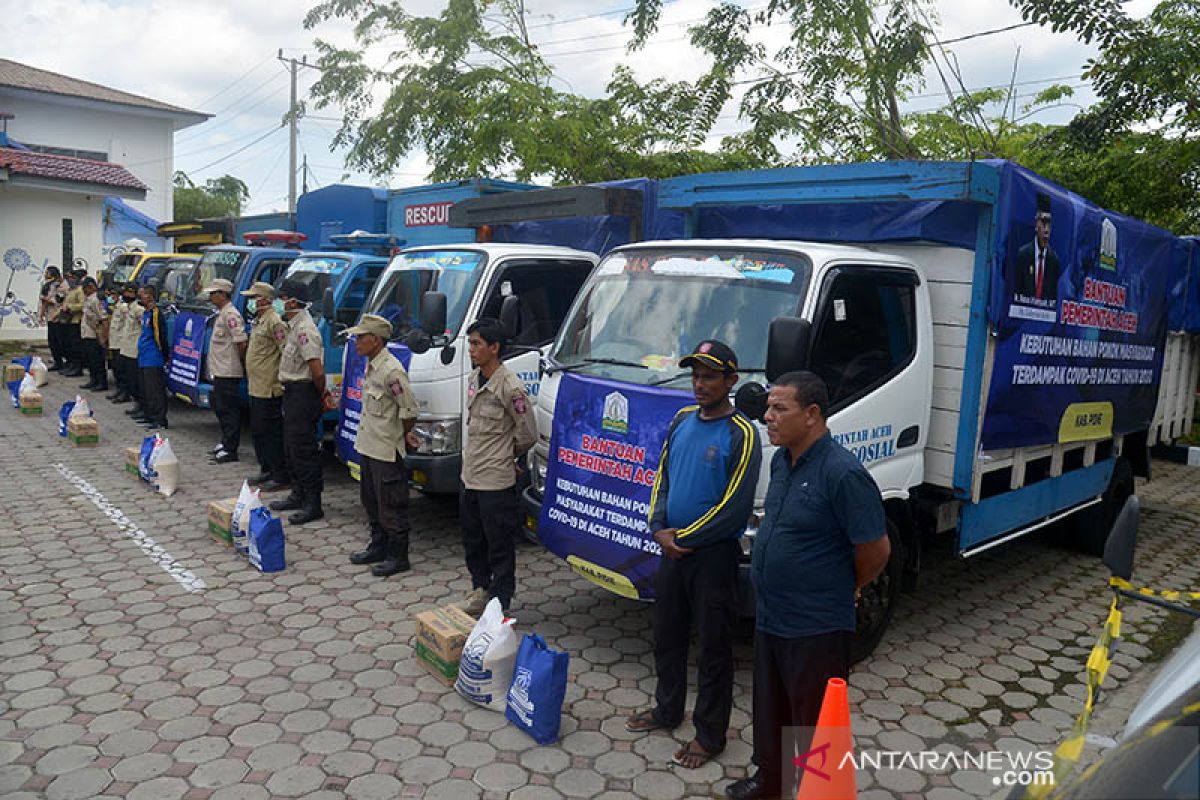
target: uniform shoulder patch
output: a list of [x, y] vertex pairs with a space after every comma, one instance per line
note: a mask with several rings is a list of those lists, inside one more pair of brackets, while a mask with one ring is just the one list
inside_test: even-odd
[[303, 331], [299, 332], [297, 337], [298, 343], [302, 346], [307, 345], [308, 341], [308, 336], [306, 332]]
[[391, 378], [388, 382], [387, 386], [391, 395], [398, 398], [403, 395], [404, 391], [402, 382], [400, 378], [397, 376]]
[[281, 344], [285, 341], [287, 336], [287, 332], [285, 328], [281, 327], [275, 329], [274, 336], [276, 341]]
[[524, 393], [522, 392], [513, 395], [512, 402], [514, 410], [518, 415], [523, 415], [527, 413], [528, 409], [528, 405]]
[[234, 315], [229, 315], [228, 317], [227, 324], [230, 329], [237, 329], [241, 324], [240, 320]]

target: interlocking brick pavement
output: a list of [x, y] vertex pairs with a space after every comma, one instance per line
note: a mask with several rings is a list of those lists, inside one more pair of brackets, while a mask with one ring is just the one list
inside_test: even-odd
[[[468, 589], [453, 501], [413, 496], [412, 573], [380, 580], [345, 559], [365, 541], [365, 516], [357, 501], [357, 486], [335, 462], [326, 462], [326, 519], [300, 528], [287, 526], [287, 571], [264, 576], [206, 535], [206, 502], [234, 495], [253, 466], [248, 440], [242, 464], [215, 466], [205, 463], [217, 429], [211, 412], [172, 404], [170, 439], [183, 464], [181, 491], [166, 499], [123, 472], [122, 448], [138, 444], [144, 432], [106, 401], [92, 396], [103, 442], [97, 449], [75, 449], [56, 435], [56, 408], [73, 393], [74, 382], [52, 377], [41, 419], [0, 409], [0, 501], [9, 516], [0, 539], [0, 795], [9, 798], [396, 798], [711, 797], [748, 771], [750, 751], [750, 648], [739, 641], [731, 740], [716, 762], [691, 772], [669, 766], [670, 754], [694, 733], [689, 723], [671, 734], [630, 735], [622, 718], [650, 702], [654, 688], [648, 607], [598, 590], [537, 547], [519, 547], [518, 631], [536, 631], [572, 655], [560, 743], [540, 747], [494, 712], [473, 706], [429, 676], [412, 659], [413, 614], [461, 596]], [[1019, 749], [1050, 748], [1067, 732], [1081, 706], [1083, 663], [1106, 612], [1105, 573], [1098, 562], [1029, 537], [962, 563], [936, 547], [928, 553], [918, 592], [907, 596], [895, 625], [872, 658], [856, 667], [849, 683], [858, 746], [905, 749], [964, 747]], [[1141, 489], [1147, 504], [1136, 572], [1142, 581], [1166, 589], [1198, 586], [1200, 493], [1191, 471], [1156, 463], [1157, 480]], [[1133, 701], [1119, 692], [1122, 683], [1143, 684], [1153, 669], [1146, 646], [1164, 613], [1140, 606], [1128, 610], [1126, 634], [1111, 675], [1112, 713], [1102, 707], [1097, 722], [1116, 732]], [[994, 793], [989, 775], [862, 771], [860, 797], [971, 797]], [[63, 479], [73, 474], [93, 489], [90, 495]]]

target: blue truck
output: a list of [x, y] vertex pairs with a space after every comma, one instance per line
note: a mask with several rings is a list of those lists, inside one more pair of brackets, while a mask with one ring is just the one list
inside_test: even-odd
[[[1039, 528], [1056, 525], [1083, 551], [1098, 553], [1137, 476], [1150, 476], [1149, 444], [1190, 429], [1200, 327], [1194, 315], [1169, 313], [1186, 293], [1167, 287], [1171, 277], [1189, 274], [1190, 246], [1168, 232], [1104, 209], [1009, 161], [894, 162], [693, 175], [662, 181], [656, 210], [683, 216], [681, 237], [626, 245], [608, 253], [582, 288], [543, 361], [537, 408], [539, 440], [531, 455], [532, 484], [523, 497], [530, 520], [544, 546], [592, 582], [630, 598], [651, 599], [659, 551], [645, 523], [653, 478], [670, 418], [690, 400], [689, 371], [678, 369], [678, 359], [703, 338], [720, 338], [735, 348], [743, 368], [736, 396], [738, 408], [760, 421], [767, 384], [787, 370], [806, 368], [823, 377], [831, 396], [828, 420], [834, 438], [864, 462], [883, 495], [893, 556], [882, 575], [862, 592], [855, 656], [861, 658], [877, 644], [895, 612], [901, 587], [916, 580], [923, 537], [949, 536], [961, 558], [972, 557]], [[765, 448], [755, 513], [745, 522], [743, 575], [748, 575], [773, 451], [759, 422]]]
[[212, 381], [207, 366], [207, 355], [216, 311], [202, 291], [215, 278], [229, 279], [234, 287], [233, 304], [246, 317], [246, 298], [240, 294], [256, 282], [276, 283], [301, 252], [295, 247], [304, 239], [303, 235], [279, 231], [262, 234], [246, 234], [247, 239], [264, 245], [220, 245], [205, 248], [197, 265], [191, 283], [177, 298], [175, 304], [179, 312], [175, 318], [171, 349], [171, 359], [167, 372], [167, 385], [169, 393], [183, 401], [204, 408], [211, 407]]

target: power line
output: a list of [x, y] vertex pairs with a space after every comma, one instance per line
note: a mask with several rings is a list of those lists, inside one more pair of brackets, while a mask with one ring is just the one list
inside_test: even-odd
[[252, 73], [258, 69], [271, 58], [268, 56], [253, 66], [229, 84], [197, 105], [201, 107], [214, 100], [242, 81]]
[[[211, 119], [215, 124], [205, 127], [206, 123], [202, 123], [196, 130], [192, 131], [193, 135], [181, 137], [178, 143], [185, 143], [208, 133], [215, 129], [242, 114], [235, 115], [218, 120], [218, 117], [254, 95], [269, 84], [277, 80], [281, 75], [273, 73], [268, 79], [220, 110], [213, 113]], [[264, 100], [260, 98], [256, 103], [248, 108], [258, 108], [263, 104]], [[280, 93], [276, 92], [266, 99], [268, 100], [273, 98]]]
[[192, 170], [192, 174], [196, 174], [219, 164], [239, 154], [261, 142], [279, 130], [282, 130], [282, 126], [269, 131], [252, 142], [216, 160], [197, 169]]

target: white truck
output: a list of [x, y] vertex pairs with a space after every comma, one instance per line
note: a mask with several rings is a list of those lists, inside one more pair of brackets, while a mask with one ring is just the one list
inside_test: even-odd
[[[1149, 476], [1149, 444], [1190, 429], [1198, 350], [1193, 332], [1167, 334], [1168, 274], [1176, 268], [1180, 241], [1166, 232], [1098, 208], [1010, 162], [893, 163], [689, 176], [662, 182], [659, 207], [685, 212], [687, 233], [716, 236], [630, 244], [608, 254], [583, 288], [544, 362], [537, 408], [539, 440], [531, 454], [532, 485], [523, 494], [529, 522], [545, 546], [594, 583], [629, 597], [652, 599], [658, 550], [646, 527], [645, 510], [668, 421], [690, 398], [690, 371], [678, 369], [677, 360], [701, 339], [718, 338], [733, 347], [743, 368], [736, 405], [754, 419], [762, 415], [765, 383], [792, 369], [810, 369], [825, 380], [830, 394], [829, 424], [835, 439], [865, 463], [883, 493], [893, 558], [860, 602], [856, 658], [873, 650], [895, 611], [901, 584], [911, 584], [919, 568], [922, 533], [952, 535], [964, 559], [1063, 519], [1079, 548], [1098, 553], [1137, 475]], [[756, 506], [762, 507], [773, 449], [760, 425], [765, 450]], [[747, 521], [743, 544], [747, 568], [761, 511]], [[1037, 240], [1041, 258], [1027, 264], [1027, 243]]]

